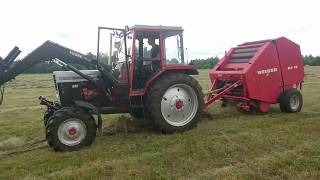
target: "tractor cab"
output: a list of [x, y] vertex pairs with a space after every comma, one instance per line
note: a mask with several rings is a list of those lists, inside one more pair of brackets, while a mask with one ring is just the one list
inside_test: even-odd
[[196, 73], [195, 67], [189, 65], [185, 65], [184, 57], [183, 38], [183, 30], [181, 27], [161, 26], [155, 26], [135, 25], [130, 28], [120, 29], [103, 27], [99, 27], [98, 34], [98, 45], [97, 58], [98, 67], [106, 67], [110, 68], [113, 76], [123, 86], [127, 85], [130, 96], [140, 96], [147, 92], [149, 85], [159, 76], [166, 71], [175, 70], [189, 70]]

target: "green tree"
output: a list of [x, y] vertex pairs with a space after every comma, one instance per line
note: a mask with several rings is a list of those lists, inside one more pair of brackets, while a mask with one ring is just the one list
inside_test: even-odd
[[196, 65], [195, 66], [199, 69], [211, 69], [216, 65], [219, 60], [219, 58], [217, 57], [209, 57], [211, 58], [203, 59], [198, 59], [192, 60], [190, 64]]
[[320, 57], [318, 56], [314, 57], [311, 55], [307, 55], [303, 57], [304, 59], [304, 63], [305, 65], [316, 66], [320, 66]]
[[179, 64], [179, 62], [177, 58], [172, 58], [171, 60], [167, 60], [168, 64]]

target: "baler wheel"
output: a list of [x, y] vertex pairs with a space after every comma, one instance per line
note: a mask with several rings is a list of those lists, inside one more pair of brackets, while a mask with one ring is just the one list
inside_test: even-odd
[[301, 109], [303, 104], [303, 101], [301, 93], [296, 89], [291, 89], [283, 92], [280, 98], [280, 108], [282, 112], [292, 113], [299, 112], [300, 112]]
[[184, 74], [176, 73], [172, 73], [162, 77], [154, 84], [149, 92], [147, 100], [147, 112], [156, 127], [157, 128], [164, 133], [182, 132], [190, 129], [196, 125], [200, 119], [203, 111], [203, 94], [200, 86], [196, 80], [190, 76]]
[[49, 119], [46, 126], [46, 138], [49, 146], [56, 151], [72, 151], [79, 150], [84, 147], [90, 145], [95, 139], [97, 127], [92, 115], [88, 113], [81, 109], [77, 108], [67, 107], [68, 108], [63, 108], [54, 112], [54, 113]]

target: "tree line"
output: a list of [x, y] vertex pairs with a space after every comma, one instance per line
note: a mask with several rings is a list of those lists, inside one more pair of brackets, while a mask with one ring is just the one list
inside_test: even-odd
[[[25, 73], [51, 73], [54, 71], [56, 71], [63, 70], [63, 69], [54, 63], [48, 62], [42, 62], [35, 65], [31, 68], [26, 71]], [[191, 64], [195, 65], [198, 69], [211, 69], [218, 63], [219, 59], [218, 57], [209, 57], [211, 58], [203, 59], [195, 59], [190, 61], [190, 65]], [[304, 60], [304, 65], [316, 66], [320, 66], [320, 56], [319, 56], [305, 55], [307, 56], [303, 56]], [[93, 67], [87, 67], [83, 64], [72, 64], [72, 65], [81, 70], [86, 69], [93, 69]]]
[[320, 56], [317, 56], [315, 57], [311, 55], [307, 55], [305, 56], [304, 57], [304, 65], [316, 66], [320, 66]]

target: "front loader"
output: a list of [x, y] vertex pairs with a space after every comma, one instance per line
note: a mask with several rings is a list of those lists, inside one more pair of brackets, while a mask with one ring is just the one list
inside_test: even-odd
[[10, 81], [20, 74], [24, 72], [35, 64], [46, 61], [51, 61], [55, 59], [59, 59], [63, 60], [68, 63], [82, 64], [87, 67], [91, 67], [92, 68], [96, 66], [96, 59], [91, 59], [82, 54], [78, 52], [62, 46], [56, 43], [49, 41], [47, 41], [41, 45], [21, 60], [15, 60], [21, 52], [18, 47], [14, 47], [7, 56], [3, 60], [0, 56], [0, 81], [1, 93], [0, 106], [3, 99], [4, 90], [4, 86], [6, 82]]

